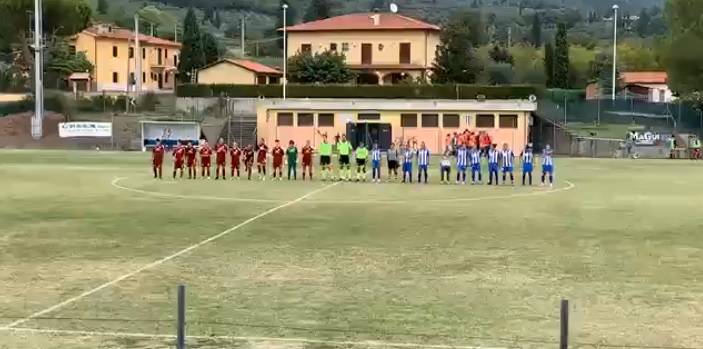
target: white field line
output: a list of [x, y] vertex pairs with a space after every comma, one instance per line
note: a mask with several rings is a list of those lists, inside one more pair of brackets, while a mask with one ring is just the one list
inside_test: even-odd
[[[563, 182], [568, 185], [561, 188], [538, 190], [525, 193], [521, 193], [505, 195], [487, 196], [481, 196], [462, 198], [432, 199], [398, 200], [311, 200], [303, 202], [307, 204], [336, 204], [345, 205], [378, 203], [393, 204], [416, 204], [421, 201], [423, 204], [432, 203], [451, 203], [513, 198], [535, 196], [552, 194], [573, 189], [577, 186], [568, 180]], [[279, 203], [285, 200], [281, 200], [250, 198], [236, 198], [209, 196], [183, 195], [150, 191], [123, 186], [119, 182], [129, 177], [122, 177], [116, 179], [111, 182], [112, 186], [118, 189], [151, 196], [184, 199], [206, 200], [213, 201], [248, 202]], [[511, 188], [509, 187], [497, 187], [500, 188]]]
[[[262, 337], [232, 336], [210, 336], [188, 335], [185, 338], [196, 339], [213, 339], [233, 341], [272, 342], [305, 343], [344, 346], [388, 347], [432, 349], [508, 349], [504, 347], [494, 347], [472, 346], [433, 344], [422, 344], [399, 342], [371, 341], [345, 341], [323, 340], [300, 338]], [[71, 330], [49, 329], [21, 328], [0, 328], [0, 331], [7, 331], [51, 334], [56, 335], [81, 336], [104, 337], [134, 338], [155, 339], [167, 339], [172, 340], [176, 338], [176, 335], [137, 333], [103, 332]]]
[[146, 270], [151, 269], [200, 247], [229, 234], [257, 220], [267, 216], [279, 210], [296, 204], [312, 196], [328, 189], [339, 183], [334, 183], [312, 191], [298, 198], [267, 210], [240, 223], [220, 233], [199, 242], [168, 256], [153, 262], [105, 283], [99, 286], [40, 311], [38, 311], [22, 319], [17, 320], [7, 325], [0, 327], [0, 330], [5, 330], [23, 324], [32, 319], [60, 309], [68, 305], [98, 292]]

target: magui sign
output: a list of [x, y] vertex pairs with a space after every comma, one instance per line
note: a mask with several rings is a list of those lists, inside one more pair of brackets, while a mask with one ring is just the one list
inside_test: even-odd
[[653, 132], [645, 132], [629, 131], [629, 139], [634, 141], [635, 145], [642, 146], [648, 146], [663, 145], [669, 135], [663, 133]]

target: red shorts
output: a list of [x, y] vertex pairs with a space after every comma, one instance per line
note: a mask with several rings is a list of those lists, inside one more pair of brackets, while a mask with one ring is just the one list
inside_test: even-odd
[[195, 159], [189, 159], [185, 162], [187, 163], [187, 167], [194, 167], [195, 165]]
[[234, 168], [239, 168], [240, 166], [240, 159], [236, 158], [232, 158], [234, 159], [231, 159], [231, 167]]
[[302, 162], [302, 166], [305, 167], [311, 167], [312, 163], [312, 161], [310, 160], [303, 160]]
[[179, 168], [183, 168], [184, 164], [184, 160], [182, 159], [176, 159], [174, 162], [174, 168], [181, 169]]
[[219, 166], [223, 166], [226, 165], [226, 158], [222, 157], [223, 158], [218, 157], [216, 160], [216, 164]]
[[257, 159], [257, 164], [262, 166], [266, 164], [266, 159]]
[[280, 161], [274, 161], [273, 163], [273, 167], [276, 168], [281, 168], [283, 166], [283, 162], [282, 160]]
[[211, 167], [211, 158], [201, 158], [201, 166], [204, 167]]
[[163, 163], [163, 159], [153, 159], [152, 163], [153, 167], [162, 167]]

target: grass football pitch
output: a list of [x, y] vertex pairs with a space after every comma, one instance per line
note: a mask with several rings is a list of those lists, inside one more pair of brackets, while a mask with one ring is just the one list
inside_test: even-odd
[[450, 348], [488, 347], [556, 348], [559, 337], [559, 305], [562, 298], [570, 301], [570, 345], [575, 348], [632, 347], [690, 348], [703, 347], [703, 238], [703, 164], [686, 161], [595, 159], [557, 159], [555, 188], [438, 185], [438, 172], [432, 172], [429, 185], [271, 181], [151, 180], [148, 153], [2, 151], [0, 159], [0, 348], [170, 348], [174, 344], [177, 284], [187, 284], [187, 328], [189, 348]]

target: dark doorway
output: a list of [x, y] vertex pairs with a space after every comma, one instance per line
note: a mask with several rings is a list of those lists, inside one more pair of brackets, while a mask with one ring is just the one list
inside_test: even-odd
[[373, 48], [372, 44], [368, 43], [362, 43], [361, 51], [361, 64], [364, 65], [371, 65], [372, 63], [372, 56]]
[[378, 143], [380, 149], [388, 149], [392, 141], [392, 129], [391, 124], [381, 123], [347, 123], [347, 138], [352, 144], [352, 146], [356, 148], [363, 141], [367, 148], [371, 148], [374, 143]]
[[379, 76], [373, 73], [367, 73], [363, 72], [358, 74], [356, 78], [356, 83], [358, 84], [371, 85], [378, 85], [379, 83]]
[[411, 48], [410, 43], [400, 43], [399, 50], [399, 63], [402, 64], [408, 64], [410, 63], [411, 53]]
[[163, 74], [161, 73], [156, 74], [158, 75], [158, 87], [159, 89], [163, 89]]

